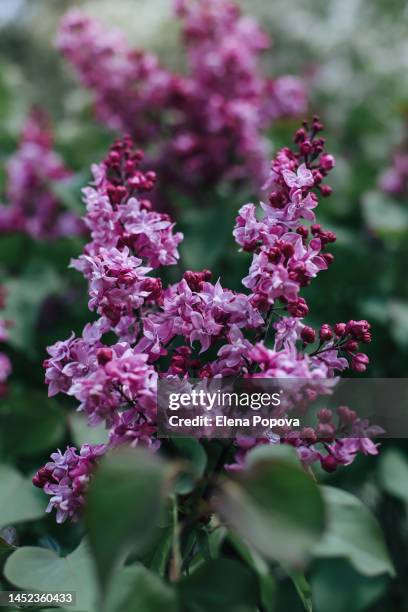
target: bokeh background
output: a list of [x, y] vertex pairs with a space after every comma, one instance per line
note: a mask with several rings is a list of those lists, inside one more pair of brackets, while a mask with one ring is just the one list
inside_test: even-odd
[[[330, 179], [335, 193], [321, 205], [319, 223], [337, 232], [338, 240], [333, 249], [335, 264], [304, 293], [310, 305], [310, 324], [365, 318], [372, 322], [374, 339], [368, 350], [371, 362], [367, 377], [406, 377], [408, 354], [408, 188], [389, 194], [380, 185], [382, 175], [393, 165], [395, 153], [408, 156], [408, 38], [407, 34], [408, 4], [402, 0], [273, 0], [241, 1], [243, 8], [257, 17], [272, 37], [273, 48], [264, 55], [265, 68], [273, 76], [290, 73], [302, 76], [308, 87], [310, 114], [318, 113], [326, 125], [327, 149], [336, 156], [337, 166]], [[86, 0], [74, 3], [67, 0], [1, 0], [0, 11], [0, 202], [5, 197], [7, 161], [16, 149], [25, 119], [33, 104], [47, 110], [54, 126], [55, 148], [75, 174], [68, 188], [59, 194], [63, 206], [80, 214], [83, 209], [79, 191], [89, 177], [89, 165], [102, 158], [114, 135], [93, 118], [90, 95], [80, 86], [53, 43], [61, 15], [75, 3], [107, 23], [124, 29], [132, 46], [152, 49], [171, 67], [182, 67], [184, 58], [180, 55], [178, 23], [172, 17], [170, 0]], [[78, 274], [67, 270], [69, 259], [81, 252], [83, 241], [77, 237], [44, 242], [21, 235], [1, 235], [0, 240], [0, 275], [8, 291], [6, 317], [14, 321], [8, 352], [13, 364], [9, 398], [2, 400], [0, 446], [1, 460], [13, 461], [27, 473], [41, 465], [51, 450], [70, 435], [80, 442], [87, 438], [81, 420], [58, 411], [46, 396], [41, 364], [46, 346], [82, 328], [88, 318], [85, 287]], [[407, 561], [408, 443], [389, 440], [380, 459], [359, 457], [353, 466], [325, 479], [358, 495], [374, 510], [382, 525], [399, 576], [393, 580], [362, 577], [345, 561], [333, 560], [316, 563], [310, 574], [318, 612], [408, 610]], [[210, 267], [236, 290], [249, 262], [244, 255], [238, 263], [231, 234], [233, 219], [240, 205], [258, 196], [254, 193], [221, 189], [207, 207], [174, 203], [176, 218], [186, 235], [183, 253], [186, 268]], [[54, 536], [57, 528], [46, 518], [15, 535], [35, 543]], [[277, 121], [270, 132], [271, 152], [288, 143], [297, 121]], [[298, 604], [288, 584], [281, 589], [281, 609], [295, 611]], [[61, 547], [76, 537], [75, 527], [64, 526], [55, 537]], [[389, 468], [391, 452], [398, 460]]]

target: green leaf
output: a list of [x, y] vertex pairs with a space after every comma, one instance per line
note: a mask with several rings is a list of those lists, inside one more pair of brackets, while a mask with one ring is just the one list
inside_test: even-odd
[[408, 218], [407, 211], [402, 207], [398, 205], [382, 193], [374, 192], [370, 192], [363, 198], [363, 212], [366, 222], [370, 229], [374, 230], [381, 237], [392, 239], [399, 238], [408, 232]]
[[82, 201], [81, 193], [81, 189], [86, 185], [88, 177], [88, 172], [80, 172], [62, 181], [51, 182], [50, 185], [51, 190], [60, 201], [66, 208], [79, 216], [84, 215], [85, 211], [85, 207]]
[[3, 562], [4, 558], [16, 549], [16, 547], [9, 543], [1, 537], [0, 538], [0, 561]]
[[10, 330], [9, 337], [10, 344], [17, 349], [24, 350], [31, 356], [35, 355], [35, 342], [36, 326], [41, 305], [46, 297], [59, 289], [61, 281], [51, 266], [46, 267], [42, 261], [32, 261], [18, 279], [11, 280], [6, 283], [7, 297], [6, 305], [3, 317], [13, 321], [13, 326]]
[[182, 469], [178, 477], [175, 485], [175, 489], [178, 494], [183, 495], [191, 492], [194, 488], [196, 482], [201, 479], [205, 471], [207, 463], [207, 457], [205, 451], [199, 441], [193, 438], [175, 438], [171, 440], [173, 445], [177, 450], [177, 454], [182, 458], [187, 460], [188, 466], [186, 470]]
[[[181, 257], [185, 267], [189, 269], [201, 269], [205, 268], [214, 269], [219, 259], [225, 255], [226, 245], [233, 244], [232, 240], [231, 229], [236, 211], [233, 206], [227, 205], [223, 202], [224, 209], [222, 215], [219, 214], [219, 207], [215, 205], [208, 207], [190, 208], [183, 212], [181, 229], [183, 230], [185, 237], [180, 247], [181, 251]], [[211, 244], [211, 248], [207, 247]]]
[[[388, 304], [388, 308], [390, 332], [393, 337], [395, 343], [404, 350], [408, 345], [408, 303], [395, 300], [391, 300]], [[383, 310], [387, 313], [387, 308], [384, 308], [384, 304], [382, 304]]]
[[55, 552], [48, 549], [36, 547], [22, 547], [15, 551], [8, 559], [5, 565], [4, 573], [7, 579], [14, 585], [25, 590], [58, 591], [76, 591], [76, 603], [68, 609], [90, 612], [96, 610], [96, 584], [93, 571], [92, 561], [87, 544], [83, 542], [75, 551], [65, 557], [59, 557]]
[[238, 482], [228, 481], [221, 486], [221, 492], [214, 501], [219, 512], [252, 547], [267, 558], [289, 563], [302, 563], [307, 557], [311, 547], [319, 540], [324, 528], [324, 506], [318, 487], [312, 479], [300, 466], [299, 460], [296, 465], [291, 455], [293, 451], [283, 453], [271, 446], [269, 451], [258, 451], [248, 458], [249, 468], [243, 473]]
[[224, 558], [220, 558], [204, 564], [197, 569], [194, 574], [182, 580], [179, 585], [180, 594], [183, 605], [183, 610], [194, 612], [226, 612], [227, 610], [254, 609], [259, 598], [259, 591], [254, 573], [244, 565], [235, 560]]
[[268, 611], [275, 609], [277, 589], [275, 578], [272, 576], [268, 565], [262, 557], [254, 550], [249, 547], [240, 539], [238, 535], [234, 533], [230, 533], [228, 537], [244, 561], [255, 571], [258, 576], [260, 591], [260, 595], [262, 603]]
[[[219, 557], [223, 543], [228, 535], [228, 531], [225, 527], [218, 524], [216, 528], [213, 526], [208, 536], [208, 548], [211, 559], [215, 559]], [[194, 558], [187, 563], [186, 557], [183, 565], [184, 569], [188, 569], [188, 573], [192, 574], [205, 563], [205, 561], [201, 553], [197, 553]], [[190, 549], [187, 545], [185, 551], [191, 550], [191, 546], [195, 546], [196, 540], [196, 533], [193, 532], [189, 543]], [[215, 515], [209, 525], [217, 523]]]
[[[325, 559], [314, 564], [311, 579], [315, 612], [359, 612], [365, 610], [375, 602], [385, 591], [388, 581], [386, 576], [368, 577], [358, 573], [347, 561], [340, 559]], [[344, 588], [338, 587], [344, 584]]]
[[372, 576], [384, 573], [394, 574], [394, 569], [386, 548], [382, 532], [375, 518], [367, 507], [355, 496], [337, 488], [325, 486], [321, 488], [328, 511], [328, 526], [323, 538], [315, 547], [313, 551], [316, 557], [345, 557], [357, 571], [367, 576]]
[[58, 445], [64, 433], [65, 427], [65, 414], [55, 401], [51, 400], [43, 393], [32, 390], [23, 392], [16, 392], [11, 390], [10, 394], [3, 399], [0, 411], [0, 447], [5, 457], [22, 457], [53, 449]]
[[105, 444], [108, 440], [108, 433], [103, 423], [99, 425], [90, 427], [88, 424], [86, 416], [82, 413], [74, 412], [68, 415], [68, 425], [71, 431], [74, 442], [79, 446], [80, 446], [86, 443], [93, 444]]
[[3, 463], [0, 467], [0, 485], [1, 491], [0, 514], [0, 527], [21, 522], [37, 519], [44, 516], [45, 508], [45, 499], [33, 485], [30, 479], [24, 477], [14, 468]]
[[402, 453], [396, 449], [388, 449], [380, 456], [379, 471], [379, 481], [382, 489], [391, 495], [396, 497], [406, 503], [408, 503], [408, 461]]
[[136, 565], [123, 568], [114, 576], [103, 610], [106, 612], [164, 612], [177, 612], [179, 608], [175, 591], [160, 578], [141, 565]]
[[159, 458], [146, 451], [142, 452], [136, 449], [121, 449], [112, 452], [103, 459], [90, 485], [85, 515], [91, 548], [95, 559], [98, 576], [103, 589], [105, 589], [113, 569], [130, 549], [137, 553], [152, 539], [160, 512], [170, 476], [169, 469]]
[[170, 553], [173, 539], [173, 528], [172, 526], [166, 527], [159, 530], [160, 537], [158, 539], [155, 543], [153, 552], [149, 556], [147, 561], [144, 556], [143, 560], [150, 570], [161, 576], [165, 575], [166, 568]]
[[283, 567], [292, 581], [304, 607], [307, 612], [313, 612], [312, 591], [310, 586], [305, 576], [302, 572], [294, 570], [285, 566]]
[[276, 445], [260, 445], [254, 448], [248, 455], [246, 461], [247, 468], [252, 468], [259, 462], [281, 459], [299, 468], [300, 466], [299, 458], [294, 448], [286, 444], [280, 444]]

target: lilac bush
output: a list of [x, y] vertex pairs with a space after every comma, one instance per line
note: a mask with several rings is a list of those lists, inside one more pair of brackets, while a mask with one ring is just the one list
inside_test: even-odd
[[53, 190], [53, 185], [66, 181], [73, 175], [53, 148], [53, 136], [49, 121], [45, 113], [38, 109], [34, 109], [26, 120], [21, 137], [18, 149], [9, 160], [7, 168], [7, 195], [8, 204], [0, 207], [0, 233], [18, 232], [26, 234], [34, 239], [49, 240], [83, 233], [83, 223], [77, 215], [63, 208], [57, 195]]
[[175, 11], [180, 21], [188, 71], [186, 75], [171, 72], [151, 53], [130, 48], [121, 32], [106, 29], [96, 20], [75, 9], [68, 12], [62, 23], [57, 42], [59, 48], [73, 66], [82, 83], [92, 91], [97, 117], [113, 129], [133, 136], [138, 143], [150, 145], [152, 152], [148, 161], [160, 172], [160, 185], [175, 187], [209, 186], [222, 179], [239, 180], [251, 177], [257, 187], [266, 176], [268, 146], [264, 131], [279, 117], [299, 116], [305, 112], [307, 94], [300, 78], [286, 75], [273, 79], [263, 73], [260, 63], [261, 54], [270, 46], [269, 37], [252, 18], [242, 15], [236, 4], [227, 0], [211, 0], [207, 2], [176, 0]]
[[[325, 140], [320, 136], [323, 126], [316, 117], [310, 126], [306, 123], [295, 133], [294, 149], [283, 148], [273, 159], [267, 185], [269, 199], [258, 206], [246, 204], [239, 212], [233, 234], [240, 248], [253, 254], [248, 276], [242, 280], [246, 292], [235, 292], [224, 287], [219, 279], [212, 282], [211, 270], [185, 271], [180, 281], [165, 285], [162, 268], [179, 263], [178, 247], [183, 237], [167, 214], [155, 212], [148, 197], [156, 179], [155, 172], [142, 170], [142, 156], [129, 137], [116, 141], [103, 163], [93, 166], [94, 183], [83, 191], [87, 210], [85, 221], [91, 235], [82, 255], [70, 264], [88, 280], [89, 308], [98, 318], [87, 324], [80, 337], [72, 336], [49, 347], [45, 367], [50, 396], [61, 393], [74, 397], [90, 426], [105, 423], [109, 435], [108, 444], [57, 451], [34, 478], [34, 483], [51, 497], [48, 509], [56, 508], [58, 522], [79, 517], [88, 483], [99, 457], [114, 447], [128, 445], [158, 450], [156, 392], [158, 379], [227, 377], [300, 378], [315, 381], [333, 379], [348, 368], [362, 373], [368, 365], [368, 358], [358, 347], [371, 341], [370, 325], [366, 320], [323, 324], [318, 331], [304, 323], [309, 307], [300, 293], [319, 273], [331, 265], [334, 257], [328, 250], [336, 235], [314, 222], [319, 196], [330, 196], [331, 189], [324, 181], [336, 162], [325, 150]], [[246, 452], [258, 444], [291, 444], [306, 468], [318, 461], [327, 472], [352, 462], [357, 453], [377, 454], [377, 448], [370, 438], [371, 431], [354, 410], [342, 406], [335, 415], [328, 409], [319, 410], [317, 426], [297, 431], [286, 430], [260, 439], [238, 438], [235, 442], [235, 458], [225, 466], [230, 470], [243, 469]], [[337, 435], [348, 430], [348, 438]]]

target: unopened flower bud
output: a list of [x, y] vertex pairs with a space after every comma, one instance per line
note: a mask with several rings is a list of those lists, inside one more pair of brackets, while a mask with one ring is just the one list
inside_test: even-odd
[[314, 329], [313, 328], [309, 326], [305, 326], [301, 331], [301, 339], [302, 339], [304, 343], [309, 344], [315, 342], [316, 337], [316, 333]]
[[322, 341], [327, 341], [331, 340], [333, 336], [333, 332], [331, 328], [328, 324], [323, 324], [320, 329], [319, 334], [319, 336]]
[[324, 153], [326, 154], [321, 155], [319, 161], [320, 166], [326, 171], [330, 171], [331, 169], [335, 167], [335, 157], [330, 154]]
[[353, 370], [360, 373], [365, 371], [369, 362], [369, 359], [367, 355], [363, 353], [358, 353], [354, 355], [353, 354], [351, 366]]
[[321, 465], [324, 470], [329, 473], [336, 471], [338, 465], [336, 459], [331, 455], [325, 455], [327, 456], [322, 457], [320, 461], [321, 461]]
[[349, 351], [350, 352], [354, 352], [358, 349], [359, 345], [357, 341], [355, 340], [348, 340], [344, 346], [345, 350]]
[[332, 419], [332, 411], [329, 409], [325, 408], [318, 410], [317, 416], [320, 422], [323, 423], [329, 423]]
[[340, 323], [336, 323], [333, 327], [333, 330], [336, 336], [340, 337], [343, 336], [346, 330], [346, 324], [341, 322]]

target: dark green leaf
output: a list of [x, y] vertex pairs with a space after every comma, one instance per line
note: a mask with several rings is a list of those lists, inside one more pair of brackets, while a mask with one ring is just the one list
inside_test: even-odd
[[312, 591], [310, 586], [304, 574], [303, 573], [292, 569], [285, 566], [284, 568], [288, 575], [291, 579], [300, 598], [304, 607], [307, 612], [313, 612]]
[[384, 573], [394, 574], [394, 569], [386, 548], [381, 530], [375, 518], [367, 507], [354, 495], [336, 488], [326, 486], [321, 488], [328, 511], [328, 526], [323, 538], [315, 547], [313, 552], [318, 557], [345, 557], [357, 571], [368, 576], [372, 576]]
[[218, 497], [214, 500], [219, 513], [227, 519], [240, 535], [265, 557], [289, 563], [299, 563], [305, 560], [312, 546], [319, 540], [324, 528], [324, 508], [320, 493], [314, 481], [300, 466], [299, 462], [295, 463], [292, 456], [293, 450], [283, 452], [270, 445], [269, 451], [256, 451], [248, 460], [249, 467], [237, 482], [231, 481], [225, 482]]
[[326, 559], [316, 563], [313, 568], [311, 580], [315, 612], [359, 612], [365, 610], [377, 600], [385, 590], [388, 581], [386, 576], [367, 577], [356, 572], [351, 565], [344, 560], [338, 559]]
[[225, 558], [221, 558], [204, 564], [191, 576], [181, 581], [179, 587], [184, 610], [194, 612], [226, 612], [227, 610], [254, 609], [259, 597], [259, 592], [255, 575], [247, 567], [235, 560]]
[[262, 603], [267, 611], [270, 612], [275, 609], [277, 586], [275, 579], [272, 575], [269, 567], [265, 560], [254, 550], [249, 547], [240, 539], [238, 535], [234, 533], [230, 533], [228, 537], [244, 561], [255, 571], [258, 576], [260, 591], [260, 595]]
[[402, 453], [396, 449], [387, 449], [384, 454], [381, 455], [379, 466], [379, 478], [380, 484], [383, 490], [406, 503], [408, 503], [408, 461]]
[[19, 278], [6, 283], [7, 295], [6, 307], [4, 313], [5, 318], [13, 321], [13, 326], [10, 330], [9, 341], [16, 348], [25, 350], [30, 355], [35, 354], [35, 330], [41, 305], [46, 297], [60, 289], [60, 280], [51, 266], [45, 266], [43, 262], [37, 261], [31, 263]]
[[175, 591], [160, 578], [142, 566], [138, 565], [123, 568], [115, 575], [103, 609], [106, 612], [177, 612], [179, 608]]
[[14, 457], [27, 456], [43, 451], [54, 450], [62, 438], [65, 428], [65, 414], [55, 401], [48, 399], [46, 394], [32, 390], [25, 393], [19, 392], [11, 392], [2, 402], [0, 410], [0, 420], [1, 424], [0, 435], [0, 448], [6, 457]]
[[95, 559], [100, 584], [105, 588], [115, 565], [117, 565], [123, 555], [131, 549], [135, 552], [145, 546], [153, 536], [156, 522], [159, 517], [166, 488], [166, 478], [170, 475], [167, 466], [151, 453], [131, 449], [123, 449], [111, 453], [102, 461], [89, 489], [86, 511], [86, 521], [88, 528], [90, 543]]
[[0, 527], [21, 522], [37, 519], [43, 516], [45, 511], [46, 503], [45, 497], [33, 486], [31, 479], [23, 477], [16, 469], [8, 465], [1, 464], [0, 467], [0, 486], [1, 490], [0, 513]]
[[172, 443], [177, 450], [178, 455], [182, 458], [187, 460], [187, 470], [182, 470], [177, 479], [175, 489], [178, 494], [185, 495], [193, 490], [196, 482], [203, 476], [207, 463], [207, 456], [202, 446], [199, 441], [193, 438], [173, 438]]

